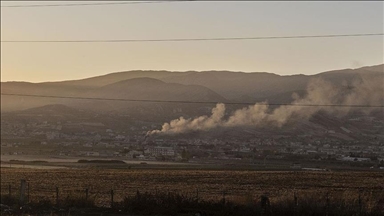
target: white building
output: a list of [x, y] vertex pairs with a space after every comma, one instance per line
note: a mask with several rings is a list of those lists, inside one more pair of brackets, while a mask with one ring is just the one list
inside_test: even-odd
[[371, 160], [370, 158], [366, 158], [354, 157], [346, 156], [348, 157], [343, 157], [338, 160], [347, 161], [356, 161], [360, 162], [367, 161], [371, 161]]
[[175, 152], [173, 148], [171, 147], [152, 147], [154, 148], [150, 148], [146, 150], [152, 155], [156, 155], [156, 156], [160, 155], [167, 156], [175, 156]]
[[140, 155], [144, 153], [142, 151], [132, 150], [130, 151], [125, 155], [129, 158], [133, 158], [134, 155]]

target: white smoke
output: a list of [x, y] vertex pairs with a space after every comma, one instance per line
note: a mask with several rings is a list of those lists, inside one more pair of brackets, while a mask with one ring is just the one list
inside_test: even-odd
[[[307, 87], [307, 94], [301, 99], [296, 93], [292, 96], [294, 100], [290, 105], [283, 105], [273, 110], [271, 110], [266, 102], [259, 103], [234, 111], [228, 118], [224, 118], [226, 109], [224, 104], [219, 103], [212, 110], [211, 116], [202, 116], [192, 119], [186, 119], [182, 117], [163, 124], [162, 129], [160, 130], [149, 131], [148, 134], [171, 134], [184, 133], [194, 131], [206, 131], [221, 127], [253, 126], [274, 125], [277, 127], [281, 127], [294, 117], [302, 119], [307, 119], [320, 110], [336, 115], [345, 115], [352, 109], [357, 109], [362, 110], [368, 113], [375, 108], [364, 108], [348, 107], [348, 105], [357, 105], [380, 106], [384, 105], [383, 78], [381, 74], [379, 76], [363, 77], [359, 80], [354, 82], [349, 85], [344, 84], [340, 86], [335, 85], [321, 79], [315, 79], [310, 82]], [[315, 106], [317, 105], [344, 105], [342, 106]], [[300, 106], [302, 105], [311, 105], [309, 106]]]
[[182, 117], [178, 119], [173, 120], [169, 123], [164, 123], [161, 130], [156, 130], [149, 132], [149, 134], [160, 133], [166, 133], [170, 134], [177, 133], [182, 133], [190, 131], [194, 131], [199, 130], [204, 131], [209, 130], [218, 126], [222, 124], [222, 120], [224, 116], [225, 112], [225, 108], [224, 104], [217, 104], [215, 108], [212, 109], [212, 114], [210, 117], [206, 116], [201, 116], [194, 119], [186, 119]]

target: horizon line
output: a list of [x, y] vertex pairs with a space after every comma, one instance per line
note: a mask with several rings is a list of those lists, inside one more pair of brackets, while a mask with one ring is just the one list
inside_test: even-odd
[[180, 73], [184, 73], [193, 72], [197, 73], [214, 72], [226, 72], [233, 73], [256, 74], [261, 74], [263, 73], [272, 75], [283, 76], [312, 76], [317, 75], [323, 73], [336, 71], [343, 70], [354, 70], [361, 69], [367, 67], [369, 67], [384, 66], [384, 62], [380, 64], [361, 66], [354, 68], [346, 68], [334, 69], [321, 72], [319, 72], [311, 74], [304, 74], [300, 73], [296, 74], [286, 74], [284, 75], [271, 72], [262, 71], [256, 72], [258, 71], [241, 71], [213, 69], [209, 70], [174, 70], [156, 69], [158, 70], [150, 69], [147, 70], [143, 69], [139, 69], [125, 70], [113, 72], [111, 72], [104, 74], [87, 77], [83, 78], [73, 79], [62, 80], [40, 81], [33, 81], [15, 80], [11, 80], [5, 81], [1, 80], [1, 83], [11, 82], [30, 83], [36, 84], [43, 83], [62, 82], [77, 81], [89, 79], [93, 78], [106, 76], [109, 75], [121, 73], [138, 72], [159, 72]]

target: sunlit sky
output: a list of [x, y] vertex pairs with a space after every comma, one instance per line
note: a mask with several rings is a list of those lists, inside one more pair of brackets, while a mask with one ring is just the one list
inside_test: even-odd
[[[374, 33], [382, 33], [384, 4], [380, 1], [372, 2], [274, 2], [248, 1], [240, 2], [222, 1], [198, 1], [196, 2], [175, 2], [143, 4], [63, 7], [1, 8], [1, 40], [59, 40], [136, 39], [199, 38], [222, 37], [248, 37], [341, 34]], [[383, 63], [384, 44], [382, 36], [364, 37], [296, 39], [232, 41], [166, 42], [132, 43], [1, 43], [1, 81], [27, 81], [34, 82], [78, 79], [120, 71], [135, 70], [169, 70], [173, 71], [204, 70], [225, 70], [251, 72], [270, 72], [282, 75], [299, 74], [312, 74], [335, 69], [352, 68]], [[2, 1], [0, 5], [43, 4], [62, 4], [67, 2], [59, 1], [50, 2], [16, 1]], [[70, 3], [81, 3], [81, 1], [73, 1]]]

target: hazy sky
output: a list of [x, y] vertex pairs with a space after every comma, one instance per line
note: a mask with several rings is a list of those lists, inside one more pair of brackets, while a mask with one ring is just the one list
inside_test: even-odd
[[[302, 35], [344, 34], [367, 33], [383, 33], [383, 2], [259, 2], [201, 1], [199, 2], [177, 2], [145, 4], [95, 6], [55, 7], [1, 8], [1, 40], [69, 40], [104, 39], [157, 39], [180, 38], [233, 37], [281, 36]], [[120, 71], [140, 69], [183, 71], [192, 70], [227, 70], [253, 72], [267, 71], [283, 75], [294, 74], [312, 74], [333, 69], [352, 68], [383, 63], [384, 42], [382, 36], [365, 37], [267, 40], [233, 41], [175, 42], [129, 43], [64, 43], [60, 44], [48, 43], [1, 43], [1, 81], [21, 80], [32, 82], [77, 79]], [[60, 4], [64, 2], [2, 1], [1, 6], [25, 4]]]

